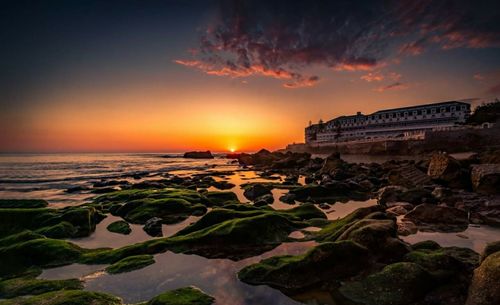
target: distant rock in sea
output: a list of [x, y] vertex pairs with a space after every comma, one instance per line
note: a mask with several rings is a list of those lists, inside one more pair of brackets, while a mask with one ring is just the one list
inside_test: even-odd
[[183, 157], [185, 158], [202, 159], [213, 159], [214, 157], [210, 151], [193, 151], [189, 152], [185, 152]]

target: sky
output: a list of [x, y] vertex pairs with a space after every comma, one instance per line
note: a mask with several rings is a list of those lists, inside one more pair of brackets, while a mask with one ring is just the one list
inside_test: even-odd
[[236, 151], [255, 151], [261, 148], [280, 149], [291, 143], [303, 143], [304, 129], [310, 121], [315, 122], [360, 111], [366, 114], [382, 109], [452, 100], [466, 100], [476, 105], [500, 96], [500, 1], [464, 1], [410, 0], [376, 1], [208, 0], [120, 1], [2, 0], [0, 12], [0, 152], [180, 152], [188, 150]]

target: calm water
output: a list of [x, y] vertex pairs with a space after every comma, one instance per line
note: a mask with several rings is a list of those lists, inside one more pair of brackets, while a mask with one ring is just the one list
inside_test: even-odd
[[[271, 180], [260, 177], [253, 171], [242, 171], [227, 159], [199, 160], [192, 160], [180, 158], [161, 158], [161, 154], [52, 154], [50, 155], [22, 155], [16, 156], [0, 155], [0, 198], [40, 198], [48, 200], [51, 205], [56, 207], [83, 203], [90, 200], [94, 195], [86, 191], [70, 194], [64, 192], [67, 188], [75, 186], [91, 186], [95, 182], [105, 179], [127, 180], [131, 183], [158, 178], [164, 174], [169, 173], [183, 176], [201, 172], [235, 170], [234, 173], [223, 178], [215, 177], [216, 180], [226, 180], [236, 185], [232, 190], [242, 202], [247, 202], [240, 185], [249, 182], [279, 182], [283, 177]], [[163, 291], [191, 285], [195, 285], [215, 297], [218, 305], [274, 305], [313, 304], [334, 304], [333, 298], [324, 292], [309, 293], [296, 297], [301, 303], [286, 296], [279, 291], [266, 286], [251, 286], [238, 281], [236, 274], [241, 268], [267, 257], [278, 255], [303, 253], [315, 245], [315, 242], [296, 242], [284, 244], [262, 255], [236, 262], [225, 259], [208, 259], [195, 255], [177, 254], [170, 252], [155, 255], [156, 263], [145, 268], [124, 274], [110, 275], [103, 271], [106, 265], [84, 265], [76, 264], [45, 270], [40, 277], [50, 279], [79, 278], [84, 279], [86, 289], [96, 291], [105, 291], [123, 298], [127, 304], [147, 300]], [[500, 234], [500, 230], [487, 227], [471, 227], [461, 234], [451, 233], [428, 233], [422, 232], [402, 238], [411, 243], [429, 239], [435, 240], [444, 246], [457, 246], [468, 247], [480, 252], [484, 247], [485, 243], [497, 239]], [[131, 225], [132, 232], [129, 236], [112, 233], [105, 229], [108, 224], [120, 218], [109, 216], [97, 226], [95, 233], [88, 237], [69, 240], [85, 248], [111, 247], [115, 248], [147, 240], [152, 238], [143, 231], [141, 225]], [[344, 216], [358, 208], [376, 204], [375, 199], [364, 201], [352, 201], [334, 204], [324, 211], [329, 219], [336, 219]], [[200, 217], [190, 217], [183, 222], [172, 225], [163, 225], [163, 236], [170, 236], [195, 221]], [[279, 197], [288, 191], [274, 188], [273, 193], [275, 200], [271, 207], [278, 209], [288, 209], [294, 206], [279, 201]], [[290, 235], [295, 238], [301, 239], [304, 235], [298, 231]], [[358, 162], [374, 161], [356, 157]], [[137, 174], [141, 176], [138, 180], [132, 176]], [[299, 182], [303, 183], [305, 177], [300, 177]], [[307, 230], [318, 230], [312, 227]]]

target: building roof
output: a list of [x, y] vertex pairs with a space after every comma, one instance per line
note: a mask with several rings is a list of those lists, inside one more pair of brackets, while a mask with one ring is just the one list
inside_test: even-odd
[[410, 109], [421, 108], [430, 107], [434, 107], [452, 104], [460, 104], [469, 105], [468, 103], [457, 101], [448, 101], [444, 102], [434, 103], [418, 105], [405, 107], [395, 108], [390, 109], [380, 110], [371, 114], [371, 115], [376, 114], [388, 112], [405, 110]]

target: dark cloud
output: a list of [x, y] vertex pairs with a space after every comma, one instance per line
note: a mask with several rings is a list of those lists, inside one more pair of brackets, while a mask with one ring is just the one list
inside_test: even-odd
[[217, 21], [209, 26], [203, 36], [194, 61], [178, 61], [178, 63], [198, 68], [210, 74], [238, 77], [261, 75], [287, 80], [283, 83], [288, 87], [299, 87], [310, 84], [311, 75], [303, 75], [304, 68], [315, 65], [328, 67], [338, 71], [370, 71], [387, 65], [386, 59], [391, 56], [416, 55], [423, 53], [428, 46], [435, 45], [442, 49], [495, 47], [500, 45], [500, 6], [498, 1], [436, 1], [429, 0], [413, 1], [409, 0], [353, 1], [332, 1], [250, 0], [246, 1], [222, 0]]
[[408, 85], [400, 82], [396, 82], [389, 85], [380, 87], [375, 89], [375, 91], [382, 92], [390, 90], [401, 90], [408, 89], [409, 87]]

